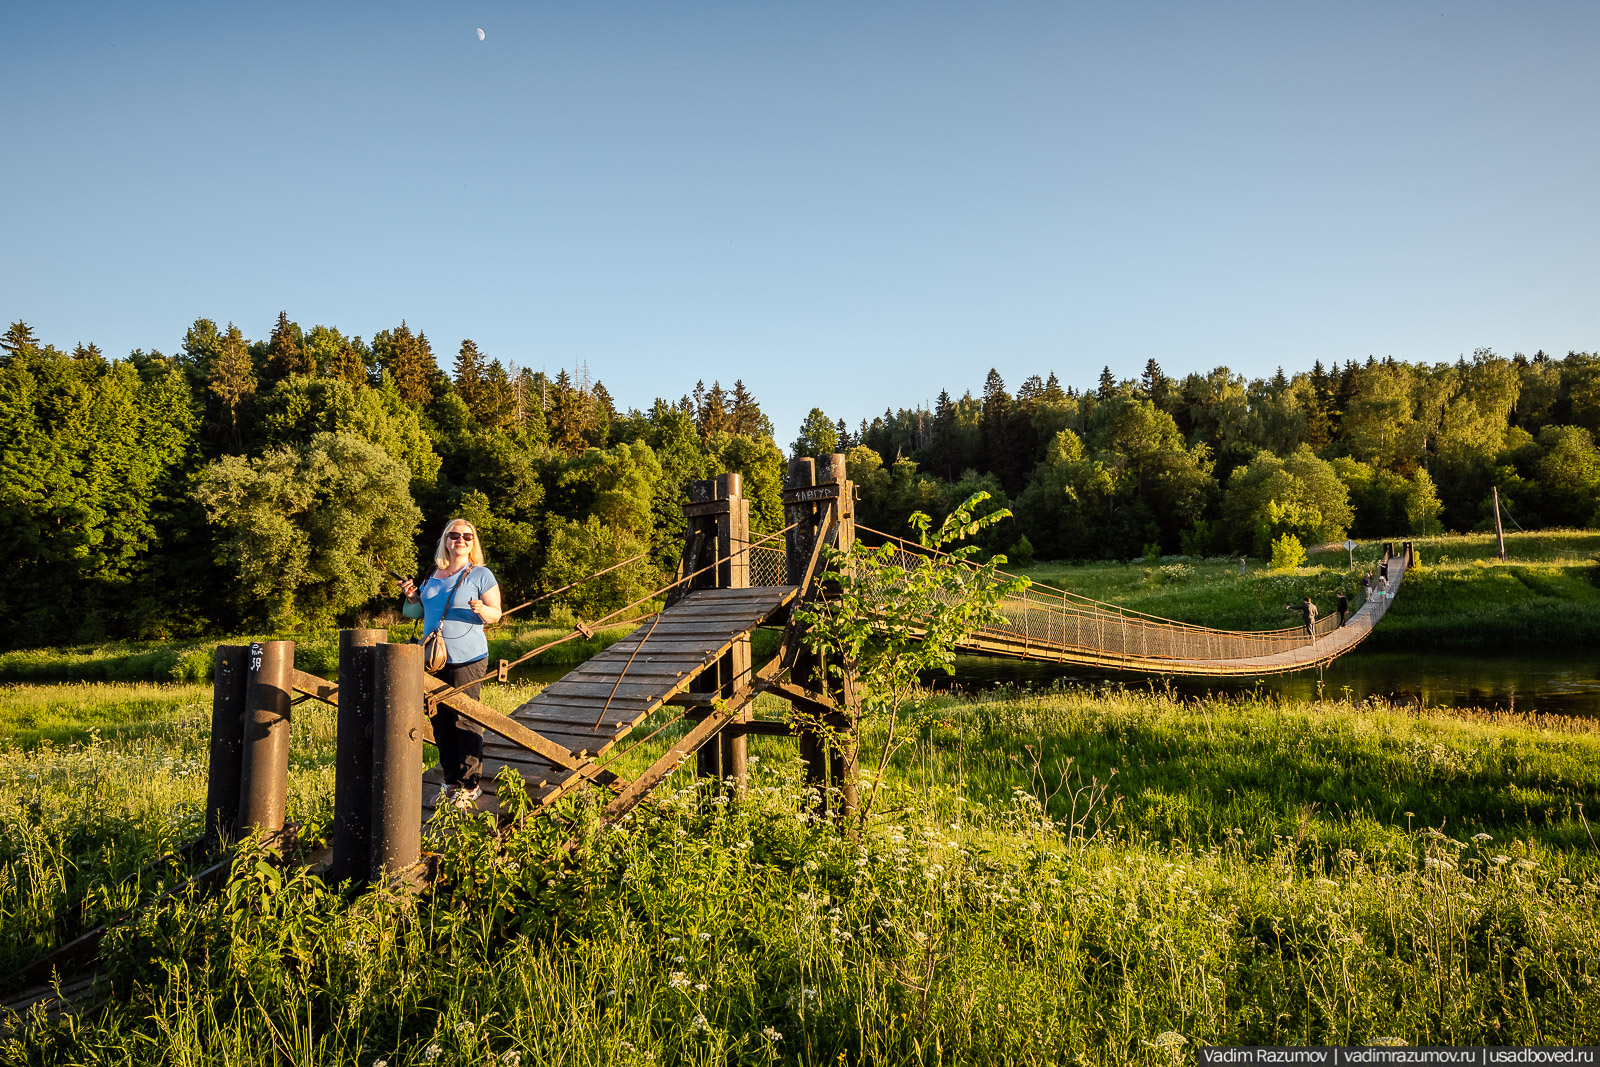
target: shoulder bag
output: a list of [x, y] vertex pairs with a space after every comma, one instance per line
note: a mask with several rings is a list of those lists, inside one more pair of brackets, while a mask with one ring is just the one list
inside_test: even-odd
[[429, 674], [436, 674], [446, 666], [448, 659], [445, 641], [442, 635], [442, 630], [457, 591], [467, 575], [473, 568], [469, 565], [464, 569], [451, 590], [437, 627], [423, 638], [422, 645], [424, 668]]

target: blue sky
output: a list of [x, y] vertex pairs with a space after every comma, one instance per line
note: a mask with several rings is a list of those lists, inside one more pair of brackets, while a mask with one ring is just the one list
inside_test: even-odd
[[47, 342], [171, 350], [199, 315], [265, 336], [278, 311], [366, 336], [405, 319], [427, 332], [446, 368], [463, 336], [501, 360], [551, 370], [585, 361], [624, 407], [685, 393], [697, 379], [746, 380], [787, 444], [811, 405], [850, 420], [980, 386], [991, 365], [1014, 387], [1035, 371], [1091, 385], [1103, 364], [1132, 377], [1154, 356], [1171, 375], [1226, 365], [1252, 376], [1374, 354], [1436, 362], [1488, 346], [1504, 353], [1600, 349], [1600, 64], [1600, 6], [1592, 4], [1162, 4], [777, 2], [709, 3], [41, 4], [0, 5], [0, 209], [8, 248], [0, 259], [0, 317], [27, 320]]

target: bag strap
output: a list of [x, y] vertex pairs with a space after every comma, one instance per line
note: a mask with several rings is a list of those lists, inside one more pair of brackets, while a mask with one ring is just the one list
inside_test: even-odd
[[462, 572], [456, 583], [452, 588], [440, 618], [440, 624], [441, 628], [453, 602], [456, 593], [467, 576], [473, 568], [470, 563]]

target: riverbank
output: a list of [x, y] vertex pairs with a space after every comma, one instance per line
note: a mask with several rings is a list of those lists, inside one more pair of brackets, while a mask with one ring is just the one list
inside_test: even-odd
[[[217, 645], [281, 639], [295, 640], [297, 668], [328, 679], [338, 675], [338, 632], [325, 630], [306, 633], [239, 635], [212, 639], [171, 642], [111, 642], [89, 645], [19, 650], [0, 653], [0, 684], [123, 682], [195, 683], [210, 681]], [[508, 624], [489, 633], [490, 660], [511, 659], [570, 634], [573, 627], [530, 621]], [[633, 625], [597, 629], [592, 637], [578, 637], [546, 651], [527, 662], [528, 669], [570, 666], [585, 661], [633, 631]], [[391, 641], [408, 641], [416, 629], [413, 622], [387, 630]]]
[[[1383, 622], [1366, 642], [1366, 647], [1384, 650], [1540, 649], [1591, 646], [1600, 640], [1600, 565], [1593, 556], [1600, 551], [1600, 531], [1547, 531], [1507, 537], [1508, 562], [1497, 561], [1493, 534], [1416, 539], [1419, 557]], [[1352, 594], [1352, 609], [1359, 604], [1359, 576], [1363, 569], [1375, 570], [1382, 547], [1368, 542], [1355, 550], [1353, 572], [1344, 549], [1313, 551], [1306, 566], [1273, 572], [1261, 560], [1249, 560], [1242, 575], [1237, 558], [1197, 560], [1169, 556], [1153, 566], [1144, 560], [1080, 564], [1042, 563], [1018, 570], [1036, 581], [1149, 614], [1221, 629], [1260, 630], [1292, 626], [1299, 616], [1284, 609], [1309, 594], [1325, 616], [1333, 610], [1335, 594], [1342, 587]]]
[[[1586, 1044], [1600, 1033], [1600, 854], [1582, 813], [1600, 811], [1600, 735], [1593, 724], [1548, 717], [1471, 713], [1418, 715], [1345, 703], [1176, 700], [1160, 694], [1072, 691], [936, 698], [936, 721], [892, 762], [872, 825], [857, 838], [808, 819], [792, 741], [753, 737], [753, 791], [737, 804], [712, 803], [683, 772], [622, 828], [584, 839], [576, 866], [560, 860], [567, 831], [518, 833], [497, 859], [479, 823], [430, 840], [451, 878], [416, 906], [369, 896], [353, 903], [314, 879], [249, 865], [221, 901], [250, 899], [250, 908], [171, 899], [107, 948], [114, 982], [106, 1009], [89, 1021], [22, 1024], [5, 1050], [16, 1062], [265, 1062], [276, 1057], [331, 1064], [602, 1062], [628, 1064], [988, 1062], [1175, 1063], [1202, 1044]], [[76, 932], [56, 917], [88, 892], [90, 922], [156, 888], [118, 880], [198, 829], [205, 788], [205, 716], [177, 690], [168, 716], [111, 742], [80, 738], [0, 760], [0, 966], [7, 970]], [[311, 837], [326, 833], [332, 800], [332, 711], [311, 704], [294, 718], [289, 813]], [[681, 732], [670, 726], [618, 771], [627, 774]], [[491, 686], [497, 704], [526, 696]]]

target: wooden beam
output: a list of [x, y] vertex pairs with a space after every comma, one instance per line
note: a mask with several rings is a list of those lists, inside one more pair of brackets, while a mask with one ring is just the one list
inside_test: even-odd
[[[442, 703], [475, 722], [561, 767], [599, 784], [611, 786], [624, 780], [597, 766], [591, 761], [582, 760], [567, 749], [543, 737], [520, 723], [461, 693], [435, 701]], [[424, 683], [429, 694], [450, 688], [436, 678], [428, 676]]]

